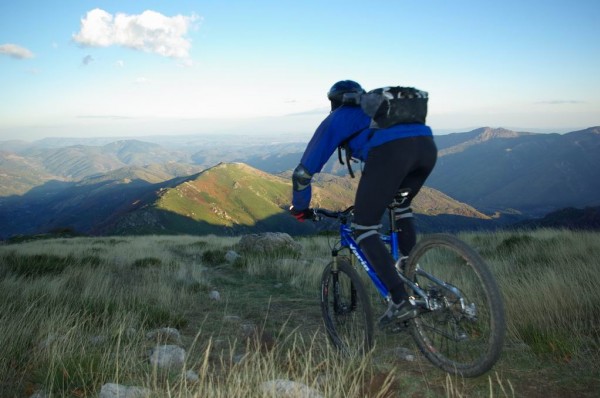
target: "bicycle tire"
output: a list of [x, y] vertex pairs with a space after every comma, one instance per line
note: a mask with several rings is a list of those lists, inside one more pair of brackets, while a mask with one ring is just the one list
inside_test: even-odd
[[[444, 371], [466, 377], [476, 377], [490, 370], [501, 355], [506, 329], [503, 300], [498, 285], [483, 258], [475, 250], [459, 239], [449, 234], [434, 234], [424, 237], [411, 251], [405, 271], [408, 278], [418, 283], [422, 289], [439, 298], [446, 305], [443, 309], [435, 311], [425, 311], [410, 321], [410, 331], [419, 349], [430, 362]], [[421, 269], [458, 288], [464, 296], [469, 310], [462, 310], [457, 296], [421, 275], [416, 274], [417, 265]], [[469, 269], [472, 275], [468, 274]]]
[[330, 340], [336, 348], [349, 355], [363, 355], [371, 350], [373, 346], [373, 322], [372, 309], [363, 283], [358, 273], [352, 266], [348, 257], [337, 257], [337, 275], [333, 268], [333, 262], [329, 263], [323, 271], [321, 282], [321, 309], [326, 330]]

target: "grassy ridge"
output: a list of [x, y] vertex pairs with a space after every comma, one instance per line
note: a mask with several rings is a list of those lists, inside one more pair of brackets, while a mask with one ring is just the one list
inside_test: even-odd
[[[162, 221], [169, 223], [172, 231], [182, 231], [185, 219], [206, 225], [214, 230], [224, 227], [252, 227], [259, 223], [271, 223], [280, 230], [288, 230], [285, 221], [278, 217], [286, 214], [285, 209], [290, 204], [292, 188], [291, 179], [269, 174], [241, 163], [222, 163], [201, 173], [195, 178], [164, 191], [153, 207], [159, 210], [164, 210], [171, 215], [170, 220]], [[344, 209], [353, 203], [358, 180], [338, 177], [330, 175], [318, 175], [313, 185], [312, 206], [336, 209]], [[458, 215], [481, 220], [491, 218], [466, 205], [460, 203], [433, 189], [425, 188], [416, 198], [414, 204], [415, 212], [429, 215], [448, 214]]]
[[[382, 356], [390, 347], [377, 347], [371, 357], [341, 361], [327, 342], [321, 323], [317, 299], [321, 272], [330, 254], [328, 237], [300, 238], [304, 250], [302, 256], [282, 253], [270, 257], [248, 256], [232, 265], [225, 262], [224, 255], [239, 239], [184, 236], [55, 239], [0, 246], [0, 396], [28, 396], [39, 388], [59, 396], [94, 396], [105, 383], [145, 386], [159, 396], [192, 396], [237, 397], [260, 396], [260, 383], [282, 377], [307, 384], [328, 397], [391, 396], [514, 396], [536, 396], [538, 387], [555, 396], [594, 396], [600, 386], [596, 371], [600, 368], [600, 261], [600, 234], [544, 230], [534, 232], [467, 234], [460, 236], [474, 246], [489, 262], [505, 296], [509, 335], [503, 358], [489, 375], [472, 380], [451, 379], [420, 358], [413, 362], [403, 362]], [[188, 353], [187, 367], [202, 376], [198, 383], [187, 383], [182, 372], [160, 373], [147, 361], [147, 351], [157, 343], [146, 339], [146, 332], [165, 325], [182, 331], [182, 345]], [[221, 293], [222, 301], [210, 301], [207, 294], [215, 288]], [[414, 351], [408, 338], [400, 344]]]
[[[235, 225], [250, 226], [274, 216], [284, 213], [283, 208], [289, 205], [291, 194], [291, 180], [268, 174], [240, 163], [231, 163], [218, 165], [200, 174], [196, 179], [186, 182], [166, 191], [159, 200], [156, 207], [198, 221], [207, 223], [214, 226], [223, 226], [230, 227]], [[340, 190], [332, 192], [328, 192], [315, 187], [315, 203], [322, 203], [323, 206], [344, 207], [352, 202], [351, 194], [338, 194]]]

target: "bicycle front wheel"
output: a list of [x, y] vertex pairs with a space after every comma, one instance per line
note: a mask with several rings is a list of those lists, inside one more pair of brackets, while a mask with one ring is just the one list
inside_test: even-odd
[[501, 294], [494, 278], [482, 257], [465, 243], [452, 235], [436, 234], [423, 238], [411, 252], [406, 269], [407, 277], [417, 283], [426, 293], [435, 306], [433, 310], [426, 310], [413, 320], [411, 332], [420, 350], [433, 364], [447, 372], [467, 377], [475, 377], [488, 371], [496, 362], [501, 354], [505, 333], [504, 309]]
[[321, 292], [321, 308], [325, 326], [329, 337], [332, 343], [345, 354], [354, 355], [362, 355], [371, 350], [373, 338], [373, 322], [371, 306], [364, 286], [357, 271], [353, 268], [348, 257], [338, 257], [336, 268], [333, 261], [327, 265], [322, 275]]

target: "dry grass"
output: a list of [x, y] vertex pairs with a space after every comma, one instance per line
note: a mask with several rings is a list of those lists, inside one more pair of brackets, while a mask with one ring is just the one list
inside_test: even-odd
[[[600, 234], [544, 230], [535, 232], [503, 232], [460, 236], [479, 250], [488, 261], [504, 292], [509, 332], [506, 354], [496, 370], [474, 382], [444, 375], [419, 360], [412, 364], [390, 361], [375, 354], [359, 358], [342, 358], [332, 349], [319, 325], [318, 294], [322, 269], [329, 259], [331, 237], [300, 238], [305, 251], [300, 257], [282, 253], [268, 258], [250, 257], [232, 267], [205, 253], [226, 252], [239, 238], [168, 236], [54, 239], [0, 246], [0, 396], [27, 396], [39, 388], [58, 396], [94, 396], [105, 382], [148, 387], [155, 396], [190, 397], [196, 396], [229, 397], [271, 396], [261, 391], [262, 382], [284, 378], [305, 384], [327, 397], [390, 397], [405, 394], [417, 397], [515, 396], [527, 386], [518, 380], [524, 369], [534, 373], [541, 362], [573, 376], [584, 365], [595, 370], [599, 368], [600, 312]], [[147, 352], [156, 342], [146, 340], [147, 331], [164, 326], [176, 327], [184, 333], [182, 343], [188, 354], [184, 371], [161, 372], [150, 365]], [[222, 292], [223, 301], [211, 303], [206, 297], [215, 286]], [[580, 374], [582, 383], [599, 386], [589, 371]], [[194, 383], [186, 381], [185, 371], [192, 369], [201, 379]], [[245, 334], [239, 332], [249, 322], [257, 333]], [[228, 321], [227, 315], [238, 315], [242, 321]], [[585, 384], [575, 391], [585, 396]]]

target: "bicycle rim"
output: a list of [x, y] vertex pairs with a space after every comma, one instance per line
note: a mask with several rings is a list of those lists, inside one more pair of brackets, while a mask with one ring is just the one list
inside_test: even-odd
[[[488, 371], [498, 359], [502, 349], [505, 332], [505, 323], [502, 299], [497, 285], [484, 260], [473, 250], [463, 242], [451, 235], [439, 234], [429, 236], [421, 240], [411, 253], [407, 268], [407, 276], [417, 282], [420, 288], [427, 292], [429, 296], [441, 304], [439, 310], [425, 311], [412, 321], [411, 332], [419, 348], [432, 363], [447, 372], [467, 377], [475, 377]], [[456, 293], [444, 288], [417, 272], [417, 267], [431, 275], [459, 289], [464, 299], [462, 305]]]
[[372, 349], [373, 329], [372, 311], [364, 287], [357, 272], [350, 264], [349, 260], [343, 256], [337, 259], [338, 265], [338, 272], [333, 272], [333, 263], [329, 264], [325, 269], [322, 276], [321, 293], [321, 308], [325, 326], [331, 342], [342, 352], [349, 355], [363, 355]]

